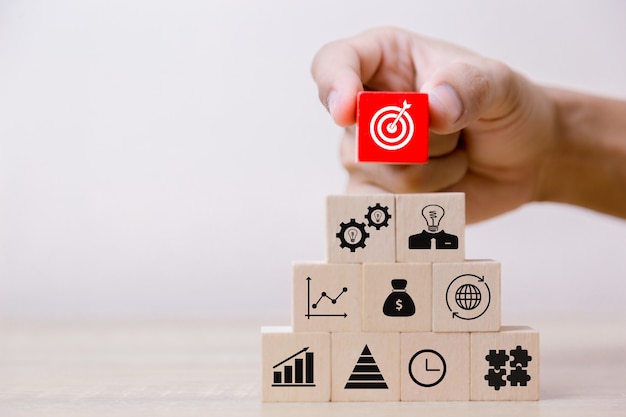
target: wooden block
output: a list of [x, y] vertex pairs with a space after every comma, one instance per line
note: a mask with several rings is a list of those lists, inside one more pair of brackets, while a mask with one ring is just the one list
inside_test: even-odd
[[409, 263], [393, 263], [391, 264], [363, 264], [363, 310], [362, 327], [363, 331], [374, 332], [427, 332], [431, 330], [432, 322], [432, 269], [430, 263], [413, 264]]
[[470, 397], [470, 333], [401, 333], [401, 401], [469, 401]]
[[362, 264], [294, 263], [293, 268], [292, 323], [295, 332], [326, 331], [330, 332], [339, 331], [361, 331], [362, 277]]
[[426, 193], [422, 194], [401, 194], [396, 196], [396, 227], [397, 233], [396, 250], [398, 262], [448, 262], [463, 261], [465, 257], [465, 195], [461, 193]]
[[538, 400], [540, 395], [540, 348], [539, 333], [528, 327], [503, 326], [499, 333], [471, 333], [471, 400], [483, 401], [487, 400], [502, 401], [510, 400], [515, 401]]
[[321, 402], [330, 400], [331, 373], [331, 348], [330, 333], [293, 333], [291, 327], [265, 327], [261, 329], [262, 337], [262, 401], [267, 402], [293, 402], [298, 401]]
[[327, 197], [327, 253], [328, 263], [395, 262], [395, 199], [393, 195], [387, 194], [378, 194], [376, 195], [340, 195]]
[[331, 401], [400, 401], [400, 377], [399, 373], [400, 361], [400, 333], [332, 333], [331, 338], [332, 364], [332, 376]]
[[404, 164], [425, 163], [428, 159], [428, 95], [412, 92], [368, 92], [359, 92], [357, 102], [357, 121], [356, 125], [357, 161], [364, 162], [400, 163]]
[[457, 332], [496, 331], [500, 330], [501, 318], [500, 263], [489, 260], [474, 260], [465, 262], [449, 263], [433, 263], [433, 332]]

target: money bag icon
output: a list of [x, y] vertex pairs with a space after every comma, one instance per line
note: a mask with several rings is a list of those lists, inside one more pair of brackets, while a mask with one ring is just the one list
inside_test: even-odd
[[408, 317], [415, 314], [415, 305], [410, 295], [406, 292], [407, 280], [403, 279], [392, 279], [391, 284], [393, 291], [386, 299], [383, 306], [383, 312], [386, 316], [395, 317]]

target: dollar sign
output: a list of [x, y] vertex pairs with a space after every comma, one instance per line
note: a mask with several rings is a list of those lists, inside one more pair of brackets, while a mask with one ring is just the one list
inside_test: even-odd
[[396, 310], [399, 311], [403, 309], [402, 301], [403, 300], [399, 299], [397, 300], [396, 301]]

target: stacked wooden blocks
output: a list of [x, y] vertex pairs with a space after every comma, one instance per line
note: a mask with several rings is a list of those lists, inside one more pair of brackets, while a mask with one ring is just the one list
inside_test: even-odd
[[433, 193], [433, 194], [329, 196], [327, 202], [327, 263], [299, 262], [293, 265], [292, 327], [263, 327], [262, 332], [262, 397], [264, 401], [458, 401], [481, 400], [539, 400], [539, 333], [527, 327], [500, 326], [500, 263], [490, 260], [465, 260], [465, 198], [463, 193]]

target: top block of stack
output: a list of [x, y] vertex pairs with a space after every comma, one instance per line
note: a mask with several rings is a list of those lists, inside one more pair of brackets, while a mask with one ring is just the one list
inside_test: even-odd
[[329, 263], [384, 263], [459, 262], [465, 260], [465, 201], [463, 193], [426, 193], [422, 194], [343, 195], [329, 196], [327, 200], [327, 259]]

